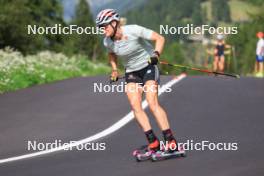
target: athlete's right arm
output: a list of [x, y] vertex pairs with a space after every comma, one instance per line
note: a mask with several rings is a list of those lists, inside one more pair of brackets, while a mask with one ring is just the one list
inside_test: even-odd
[[117, 56], [113, 53], [108, 53], [109, 62], [112, 68], [111, 79], [113, 81], [117, 81], [118, 76], [117, 65]]
[[109, 62], [112, 68], [112, 70], [117, 70], [117, 56], [113, 53], [108, 53]]

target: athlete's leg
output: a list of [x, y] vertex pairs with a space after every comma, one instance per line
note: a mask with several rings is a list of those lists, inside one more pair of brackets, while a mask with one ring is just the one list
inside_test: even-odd
[[139, 124], [143, 130], [149, 143], [148, 148], [154, 150], [158, 150], [159, 145], [159, 141], [158, 139], [152, 130], [149, 120], [146, 114], [141, 105], [142, 101], [142, 95], [143, 91], [139, 86], [137, 83], [128, 83], [127, 86], [127, 96], [131, 106], [136, 119]]
[[[158, 86], [157, 82], [153, 80], [150, 80], [145, 83], [145, 89], [146, 99], [149, 105], [149, 107], [157, 122], [162, 132], [164, 139], [167, 143], [167, 147], [173, 146], [173, 145], [177, 147], [177, 143], [174, 137], [170, 128], [166, 112], [164, 110], [160, 105], [158, 101]], [[173, 151], [175, 150], [170, 150], [170, 148], [166, 148], [168, 149], [166, 150]]]
[[256, 60], [255, 65], [254, 71], [256, 75], [257, 74], [259, 69], [258, 68], [258, 62]]
[[143, 90], [142, 89], [138, 89], [139, 85], [136, 83], [128, 83], [127, 86], [127, 91], [126, 91], [129, 102], [131, 106], [133, 112], [137, 121], [144, 131], [147, 131], [151, 129], [151, 126], [148, 118], [144, 110], [143, 110], [141, 105], [142, 101], [142, 94]]
[[153, 80], [150, 80], [146, 82], [145, 85], [144, 90], [145, 88], [146, 99], [148, 103], [149, 107], [157, 122], [161, 130], [165, 130], [169, 128], [169, 124], [166, 112], [164, 110], [160, 105], [158, 101], [158, 87], [157, 82]]
[[224, 56], [220, 56], [220, 59], [218, 64], [220, 64], [218, 66], [220, 67], [218, 67], [220, 72], [224, 72], [225, 62], [225, 57]]
[[218, 63], [219, 57], [217, 56], [214, 57], [213, 66], [213, 71], [218, 71]]
[[259, 56], [260, 60], [259, 58], [259, 71], [263, 77], [263, 68], [264, 56]]
[[263, 74], [263, 62], [259, 62], [259, 72]]

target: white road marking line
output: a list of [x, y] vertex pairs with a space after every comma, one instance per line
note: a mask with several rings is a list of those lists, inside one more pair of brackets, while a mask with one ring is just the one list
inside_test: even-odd
[[[134, 117], [133, 113], [132, 111], [128, 113], [128, 114], [118, 121], [111, 126], [104, 130], [96, 134], [84, 139], [77, 141], [74, 143], [70, 143], [70, 144], [55, 148], [47, 150], [22, 155], [18, 156], [10, 157], [11, 158], [0, 159], [0, 164], [25, 159], [43, 155], [59, 151], [63, 150], [67, 151], [66, 150], [83, 144], [97, 140], [106, 136], [118, 130], [130, 122]], [[187, 76], [183, 74], [168, 82], [161, 87], [158, 95], [160, 95], [166, 91], [166, 89], [167, 89], [180, 81]], [[146, 100], [145, 99], [142, 103], [142, 107], [145, 109], [147, 106], [148, 105]]]

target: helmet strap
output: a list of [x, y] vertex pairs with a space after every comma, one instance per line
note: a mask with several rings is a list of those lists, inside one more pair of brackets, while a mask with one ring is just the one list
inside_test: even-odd
[[110, 25], [112, 28], [113, 28], [114, 32], [112, 36], [111, 37], [111, 41], [112, 39], [113, 41], [116, 34], [118, 25], [118, 22], [116, 20], [116, 25], [114, 27], [111, 22]]

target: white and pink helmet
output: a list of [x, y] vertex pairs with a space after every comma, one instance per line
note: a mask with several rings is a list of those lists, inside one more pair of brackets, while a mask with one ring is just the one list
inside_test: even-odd
[[120, 21], [120, 17], [118, 13], [113, 9], [106, 9], [101, 11], [100, 11], [98, 15], [97, 16], [96, 21], [96, 25], [99, 27], [103, 25], [110, 24], [113, 20], [114, 22], [114, 20], [119, 22]]

